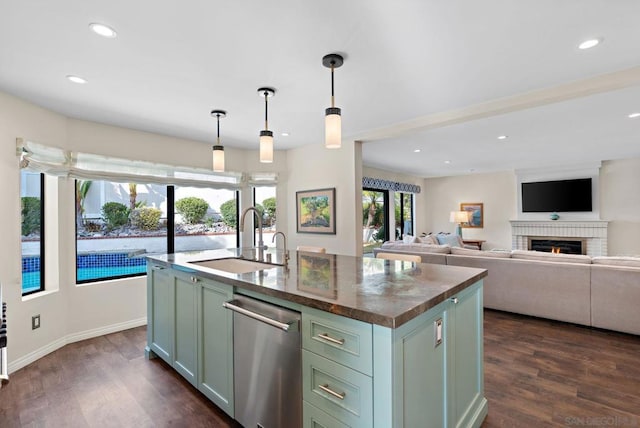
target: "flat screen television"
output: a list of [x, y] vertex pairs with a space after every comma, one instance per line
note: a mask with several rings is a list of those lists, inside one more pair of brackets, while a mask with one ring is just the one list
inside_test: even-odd
[[592, 178], [577, 179], [539, 182], [532, 182], [522, 183], [522, 212], [592, 212]]

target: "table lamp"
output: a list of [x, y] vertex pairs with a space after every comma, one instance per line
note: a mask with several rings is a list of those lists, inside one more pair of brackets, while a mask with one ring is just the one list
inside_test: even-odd
[[462, 223], [466, 223], [469, 222], [469, 217], [470, 211], [451, 211], [450, 216], [450, 222], [457, 224], [456, 229], [456, 234], [462, 237]]

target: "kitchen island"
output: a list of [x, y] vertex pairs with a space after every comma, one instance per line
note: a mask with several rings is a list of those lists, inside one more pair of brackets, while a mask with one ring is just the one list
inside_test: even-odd
[[[483, 392], [482, 329], [482, 280], [487, 271], [478, 269], [313, 253], [294, 252], [288, 266], [268, 265], [243, 273], [232, 264], [241, 251], [232, 249], [149, 256], [148, 265], [148, 355], [161, 357], [228, 414], [234, 417], [233, 376], [233, 329], [231, 313], [221, 306], [236, 295], [247, 296], [294, 310], [302, 313], [303, 426], [308, 427], [417, 427], [480, 426], [488, 411]], [[225, 259], [221, 268], [210, 268], [198, 261]], [[270, 253], [272, 263], [283, 263], [283, 253]]]

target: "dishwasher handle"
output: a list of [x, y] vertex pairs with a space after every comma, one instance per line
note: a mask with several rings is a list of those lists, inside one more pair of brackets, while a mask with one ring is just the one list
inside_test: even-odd
[[298, 321], [296, 320], [289, 323], [285, 323], [275, 320], [256, 312], [248, 310], [234, 304], [235, 301], [223, 302], [223, 307], [233, 311], [265, 323], [272, 326], [282, 330], [286, 332], [292, 327], [290, 326]]

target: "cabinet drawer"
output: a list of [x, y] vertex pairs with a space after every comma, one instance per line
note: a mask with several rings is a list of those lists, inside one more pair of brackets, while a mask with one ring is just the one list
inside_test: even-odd
[[349, 426], [372, 427], [372, 378], [359, 372], [348, 368], [308, 351], [303, 350], [303, 399], [309, 403], [326, 412]]
[[312, 351], [329, 359], [352, 368], [370, 376], [372, 372], [372, 328], [371, 324], [356, 320], [307, 308], [304, 308], [302, 316], [302, 330], [303, 348]]
[[306, 402], [303, 402], [303, 428], [350, 428], [349, 426], [342, 423], [333, 417], [312, 405]]

